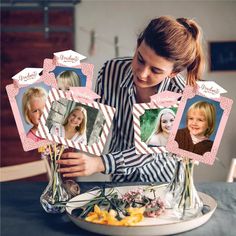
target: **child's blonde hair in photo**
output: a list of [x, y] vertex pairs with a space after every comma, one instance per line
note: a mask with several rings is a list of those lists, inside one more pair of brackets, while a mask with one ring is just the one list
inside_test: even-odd
[[57, 80], [58, 88], [64, 90], [68, 90], [70, 86], [71, 87], [77, 87], [81, 86], [81, 81], [79, 76], [75, 72], [71, 70], [61, 72], [57, 77]]
[[34, 125], [31, 121], [29, 117], [28, 113], [31, 109], [30, 105], [30, 101], [32, 101], [34, 99], [41, 99], [45, 101], [46, 101], [47, 95], [47, 94], [46, 90], [40, 87], [31, 87], [33, 88], [29, 88], [23, 95], [22, 100], [22, 108], [24, 117], [27, 123], [31, 125]]
[[87, 112], [85, 108], [81, 106], [76, 106], [69, 114], [66, 118], [64, 124], [63, 123], [64, 127], [68, 122], [68, 119], [71, 114], [75, 111], [80, 111], [82, 112], [84, 117], [79, 127], [76, 127], [76, 129], [81, 136], [82, 134], [86, 133], [87, 125]]
[[208, 128], [206, 129], [205, 136], [208, 137], [214, 132], [216, 121], [216, 110], [214, 105], [208, 102], [204, 101], [200, 101], [193, 103], [189, 108], [187, 114], [187, 120], [186, 120], [188, 123], [188, 116], [190, 111], [193, 110], [198, 110], [204, 113], [206, 119], [208, 124]]

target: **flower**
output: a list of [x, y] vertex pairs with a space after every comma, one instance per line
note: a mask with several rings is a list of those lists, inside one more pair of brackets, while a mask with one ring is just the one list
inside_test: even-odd
[[158, 198], [151, 200], [150, 203], [145, 206], [146, 207], [144, 215], [148, 217], [157, 217], [161, 215], [165, 210], [164, 202], [160, 200], [162, 199], [159, 198]]
[[116, 211], [112, 209], [108, 212], [107, 210], [101, 210], [99, 206], [97, 205], [94, 206], [94, 211], [89, 213], [87, 217], [84, 219], [87, 221], [95, 223], [112, 225], [129, 226], [134, 225], [138, 223], [143, 220], [144, 216], [143, 215], [145, 209], [144, 207], [140, 208], [128, 208], [127, 211], [131, 215], [127, 216], [126, 216], [120, 220], [116, 219], [117, 213]]

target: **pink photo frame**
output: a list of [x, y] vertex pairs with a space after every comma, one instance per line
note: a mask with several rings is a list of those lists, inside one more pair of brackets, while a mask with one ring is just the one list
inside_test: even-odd
[[[67, 93], [54, 88], [50, 91], [43, 114], [41, 118], [38, 130], [38, 135], [41, 137], [57, 143], [60, 143], [66, 146], [70, 147], [86, 152], [97, 155], [101, 155], [103, 151], [105, 145], [115, 112], [115, 108], [96, 102], [92, 101], [86, 102], [86, 100], [81, 98], [81, 94], [77, 96], [70, 92]], [[79, 138], [74, 138], [68, 139], [64, 137], [65, 132], [63, 126], [70, 115], [74, 108], [79, 106], [82, 107], [86, 110], [87, 115], [87, 122], [86, 143]], [[57, 106], [58, 103], [62, 103], [66, 104], [65, 109], [67, 110], [66, 114], [57, 125], [54, 120], [51, 126], [48, 125], [48, 121], [55, 115], [55, 105]], [[86, 96], [93, 97], [93, 93], [91, 90], [90, 95], [87, 91]], [[97, 119], [89, 124], [89, 121], [93, 118]], [[58, 127], [58, 132], [51, 131], [56, 129], [53, 127]], [[96, 141], [91, 142], [91, 138]], [[56, 112], [56, 116], [58, 116], [58, 112]], [[90, 128], [90, 134], [88, 131]]]
[[[36, 88], [41, 88], [48, 93], [49, 93], [50, 89], [55, 86], [54, 81], [49, 78], [46, 79], [41, 77], [34, 83], [30, 84], [21, 84], [16, 81], [12, 84], [6, 86], [6, 90], [8, 95], [10, 104], [12, 109], [15, 120], [24, 151], [29, 151], [48, 144], [51, 143], [47, 140], [44, 140], [37, 137], [36, 135], [34, 139], [28, 137], [28, 135], [32, 126], [31, 124], [28, 124], [23, 111], [22, 108], [22, 101], [23, 95], [28, 89], [38, 87]], [[24, 78], [25, 80], [28, 75], [29, 79], [30, 78], [32, 72], [32, 74], [36, 74], [36, 72], [32, 68], [29, 73], [28, 71], [26, 76]]]
[[[223, 133], [232, 105], [233, 101], [230, 99], [225, 97], [211, 98], [204, 95], [197, 90], [189, 86], [186, 86], [177, 112], [176, 118], [173, 125], [173, 128], [166, 146], [167, 150], [182, 157], [186, 157], [192, 159], [211, 165], [213, 164], [218, 150]], [[191, 120], [193, 116], [197, 119], [199, 118], [198, 113], [189, 114], [189, 107], [191, 111], [196, 104], [207, 107], [206, 113], [204, 113], [204, 118], [208, 114], [202, 129], [195, 124], [191, 125]], [[201, 140], [199, 137], [200, 133], [205, 135], [201, 135]], [[188, 115], [188, 126], [187, 123], [187, 113]], [[214, 111], [213, 113], [212, 108]]]
[[71, 72], [77, 75], [77, 82], [72, 82], [75, 84], [70, 87], [85, 87], [91, 89], [92, 87], [93, 70], [94, 68], [93, 64], [83, 63], [81, 63], [72, 67], [65, 64], [61, 64], [61, 63], [54, 59], [44, 59], [42, 79], [43, 78], [48, 79], [48, 78], [55, 81], [55, 88], [58, 88], [58, 77], [61, 73], [66, 72]]

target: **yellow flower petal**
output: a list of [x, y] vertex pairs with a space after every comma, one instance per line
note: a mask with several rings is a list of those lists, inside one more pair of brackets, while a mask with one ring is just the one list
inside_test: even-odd
[[143, 214], [145, 210], [145, 207], [137, 208], [130, 207], [130, 208], [127, 209], [127, 211], [131, 214], [129, 215], [138, 214]]

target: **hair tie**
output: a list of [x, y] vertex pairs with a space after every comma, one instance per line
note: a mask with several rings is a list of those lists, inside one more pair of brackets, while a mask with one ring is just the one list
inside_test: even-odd
[[196, 38], [196, 33], [192, 26], [189, 25], [186, 18], [180, 18], [176, 20], [182, 25], [191, 33], [194, 38]]

